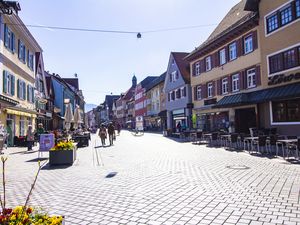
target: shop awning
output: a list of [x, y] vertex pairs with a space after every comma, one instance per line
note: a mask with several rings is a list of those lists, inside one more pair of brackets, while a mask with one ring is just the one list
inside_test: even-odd
[[292, 84], [277, 87], [273, 88], [270, 88], [254, 92], [249, 93], [249, 98], [252, 104], [253, 103], [260, 103], [269, 101], [273, 100], [277, 100], [295, 97], [300, 97], [300, 82]]
[[231, 95], [223, 97], [223, 98], [214, 105], [214, 108], [230, 107], [240, 105], [249, 104], [249, 96], [248, 98], [249, 93], [238, 93], [240, 94]]
[[217, 103], [214, 107], [215, 108], [229, 107], [248, 104], [254, 104], [276, 100], [291, 98], [296, 97], [300, 97], [300, 82], [296, 83], [295, 83], [287, 85], [256, 91], [247, 93], [241, 93], [233, 95], [226, 96], [224, 97], [219, 101]]
[[158, 114], [159, 117], [167, 117], [167, 110], [164, 110], [160, 112]]
[[7, 114], [11, 114], [20, 116], [24, 116], [33, 118], [37, 118], [36, 117], [37, 112], [32, 110], [25, 109], [18, 107], [8, 107], [10, 108], [6, 108], [5, 110]]

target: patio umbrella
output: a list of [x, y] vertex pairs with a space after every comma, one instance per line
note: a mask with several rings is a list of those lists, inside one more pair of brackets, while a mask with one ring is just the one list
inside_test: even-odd
[[73, 124], [74, 129], [78, 129], [79, 124], [83, 123], [82, 122], [81, 114], [80, 112], [80, 108], [77, 106], [74, 113], [74, 126]]
[[64, 124], [65, 124], [65, 128], [67, 131], [70, 130], [71, 126], [71, 122], [73, 121], [73, 115], [71, 105], [69, 102], [66, 106], [65, 115], [64, 114], [65, 119]]

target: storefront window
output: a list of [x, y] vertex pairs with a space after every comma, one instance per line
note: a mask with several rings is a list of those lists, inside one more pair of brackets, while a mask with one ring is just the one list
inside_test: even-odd
[[272, 102], [273, 122], [300, 122], [300, 98], [298, 99], [289, 100], [277, 102]]
[[21, 116], [20, 119], [20, 135], [18, 136], [25, 136], [25, 123], [26, 121], [24, 116]]

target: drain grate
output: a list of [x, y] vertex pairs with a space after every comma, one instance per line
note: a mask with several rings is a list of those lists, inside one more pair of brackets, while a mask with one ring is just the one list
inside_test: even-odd
[[243, 170], [250, 169], [250, 167], [243, 165], [229, 165], [231, 166], [226, 166], [226, 168], [237, 170]]
[[111, 178], [115, 176], [116, 176], [117, 172], [109, 172], [111, 173], [107, 174], [105, 178]]

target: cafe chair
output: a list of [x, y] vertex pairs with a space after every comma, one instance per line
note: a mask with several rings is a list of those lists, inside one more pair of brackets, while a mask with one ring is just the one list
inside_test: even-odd
[[229, 148], [232, 149], [232, 148], [235, 149], [238, 147], [238, 135], [237, 133], [233, 133], [230, 135], [229, 142]]
[[261, 135], [263, 136], [258, 136], [258, 139], [257, 140], [253, 140], [252, 143], [252, 150], [256, 147], [258, 153], [264, 153], [261, 150], [261, 148], [263, 148], [265, 152], [266, 148], [267, 145], [266, 144], [267, 136]]
[[211, 139], [209, 141], [209, 145], [210, 147], [214, 147], [218, 146], [218, 142], [219, 142], [218, 138], [218, 134], [219, 133], [215, 132], [213, 133], [212, 134]]
[[273, 150], [276, 149], [276, 143], [278, 139], [277, 135], [270, 135], [268, 140], [267, 141], [267, 150], [269, 154], [273, 154]]
[[288, 159], [291, 154], [292, 153], [295, 157], [295, 158], [299, 160], [300, 143], [300, 138], [298, 138], [296, 143], [293, 143], [287, 144], [286, 151], [287, 149], [286, 156]]

